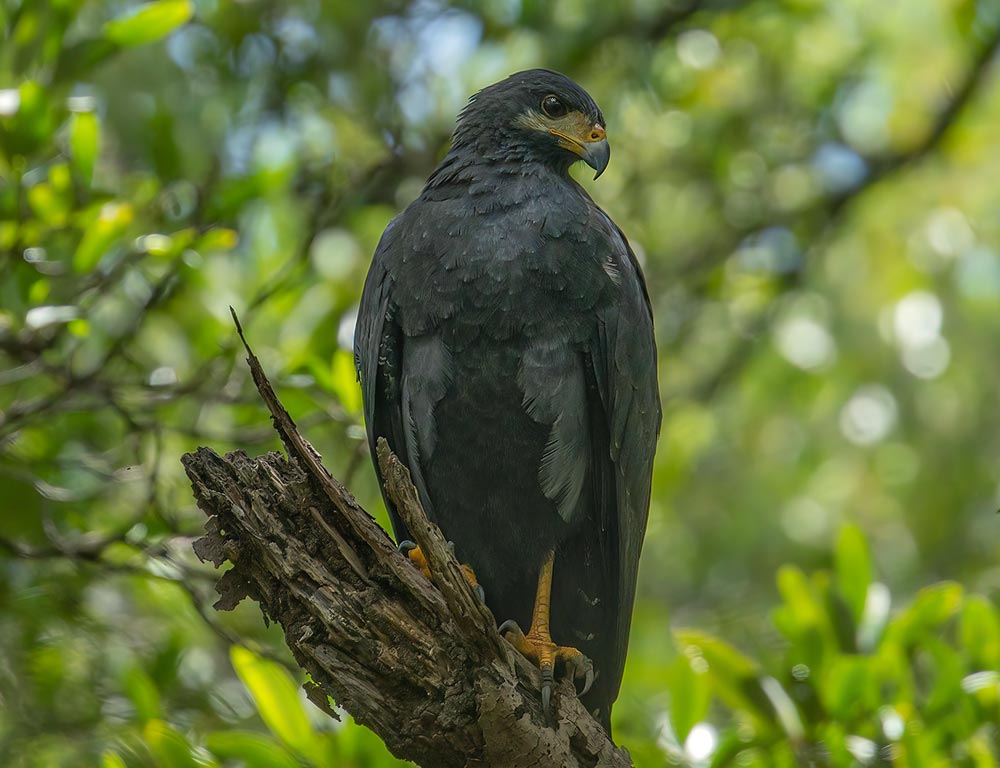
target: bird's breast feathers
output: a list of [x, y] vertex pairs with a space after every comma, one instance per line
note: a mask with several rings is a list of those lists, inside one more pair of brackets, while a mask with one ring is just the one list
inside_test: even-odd
[[544, 331], [577, 336], [584, 332], [583, 318], [593, 318], [597, 308], [615, 300], [620, 272], [616, 261], [624, 250], [615, 229], [590, 200], [565, 198], [560, 206], [533, 200], [489, 214], [469, 215], [468, 210], [454, 201], [419, 201], [409, 208], [394, 231], [395, 239], [387, 266], [401, 323], [407, 335], [417, 335], [442, 326], [469, 327], [499, 338]]

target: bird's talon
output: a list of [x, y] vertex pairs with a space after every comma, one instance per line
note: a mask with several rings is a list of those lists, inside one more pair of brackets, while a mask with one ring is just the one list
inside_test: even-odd
[[[429, 564], [419, 546], [411, 540], [404, 540], [397, 545], [397, 550], [406, 557], [430, 580], [431, 576]], [[485, 604], [485, 592], [479, 582], [472, 567], [466, 564], [460, 564], [461, 570], [468, 584], [475, 592], [480, 601]], [[449, 542], [449, 549], [454, 555], [454, 544]]]
[[589, 658], [581, 653], [579, 655], [567, 656], [566, 660], [567, 666], [571, 668], [574, 681], [582, 677], [584, 681], [582, 690], [578, 690], [578, 697], [583, 696], [590, 690], [595, 679], [593, 664]]
[[504, 637], [516, 648], [518, 647], [518, 643], [505, 636], [509, 633], [512, 634], [517, 641], [523, 640], [524, 636], [523, 632], [515, 620], [509, 619], [501, 624], [498, 628], [499, 634]]
[[570, 679], [584, 678], [583, 690], [577, 696], [582, 696], [590, 690], [594, 680], [593, 664], [588, 657], [575, 648], [556, 645], [551, 639], [547, 630], [534, 627], [529, 634], [525, 635], [515, 620], [506, 620], [499, 626], [498, 631], [514, 648], [538, 667], [541, 674], [541, 699], [543, 714], [548, 721], [552, 719], [551, 699], [555, 678], [555, 668], [561, 663]]
[[591, 663], [587, 668], [585, 676], [585, 681], [583, 689], [578, 695], [582, 696], [589, 692], [593, 684], [595, 677], [593, 668]]
[[551, 708], [551, 694], [553, 683], [551, 676], [551, 670], [549, 670], [549, 678], [544, 678], [544, 670], [543, 673], [543, 682], [541, 690], [541, 700], [543, 715], [547, 720], [550, 720], [552, 715]]

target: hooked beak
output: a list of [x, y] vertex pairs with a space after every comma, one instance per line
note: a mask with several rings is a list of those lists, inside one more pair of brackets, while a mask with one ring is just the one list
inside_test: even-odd
[[594, 178], [595, 180], [605, 171], [610, 159], [610, 146], [606, 138], [597, 142], [589, 143], [584, 145], [581, 157], [588, 165], [596, 171]]
[[[577, 135], [557, 129], [550, 129], [550, 132], [560, 139], [559, 145], [575, 153], [596, 171], [595, 180], [603, 173], [609, 163], [610, 155], [610, 146], [607, 140], [605, 129], [602, 125], [596, 123], [590, 126], [585, 125], [581, 135]], [[577, 133], [578, 129], [572, 133]]]

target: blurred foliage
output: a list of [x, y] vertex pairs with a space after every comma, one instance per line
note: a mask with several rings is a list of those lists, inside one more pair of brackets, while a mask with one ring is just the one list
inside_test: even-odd
[[384, 766], [396, 764], [368, 730], [329, 719], [306, 702], [280, 636], [251, 605], [222, 616], [211, 610], [213, 576], [189, 551], [202, 522], [176, 459], [199, 444], [262, 451], [277, 446], [234, 342], [228, 307], [235, 306], [284, 401], [331, 467], [372, 511], [381, 508], [364, 444], [350, 352], [353, 316], [371, 251], [387, 221], [413, 198], [444, 149], [455, 115], [471, 92], [518, 69], [541, 65], [567, 72], [592, 92], [608, 118], [615, 158], [600, 181], [580, 180], [623, 227], [645, 263], [657, 324], [665, 414], [629, 661], [614, 723], [640, 765], [994, 766], [1000, 764], [1000, 567], [1000, 411], [995, 404], [1000, 362], [1000, 90], [994, 73], [1000, 16], [996, 0], [673, 0], [530, 0], [349, 2], [345, 0], [0, 0], [0, 660], [0, 764], [16, 766]]
[[[997, 727], [1000, 711], [1000, 611], [981, 595], [967, 594], [957, 582], [944, 582], [925, 588], [902, 610], [890, 614], [891, 597], [884, 583], [869, 581], [872, 566], [864, 539], [858, 528], [847, 526], [836, 544], [834, 572], [821, 571], [809, 577], [796, 566], [782, 566], [776, 578], [782, 601], [770, 617], [783, 639], [783, 651], [762, 666], [723, 641], [701, 631], [676, 630], [675, 640], [680, 653], [668, 673], [669, 704], [658, 744], [679, 764], [777, 767], [819, 765], [849, 768], [860, 765], [992, 766], [997, 764]], [[713, 699], [735, 714], [738, 725], [720, 738], [704, 723]]]

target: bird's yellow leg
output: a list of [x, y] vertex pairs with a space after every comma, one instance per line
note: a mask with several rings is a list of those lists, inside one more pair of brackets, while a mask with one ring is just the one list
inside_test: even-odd
[[584, 677], [584, 687], [580, 694], [585, 694], [591, 687], [594, 678], [593, 663], [580, 651], [573, 647], [556, 645], [552, 640], [550, 630], [551, 593], [555, 553], [552, 549], [546, 553], [540, 569], [531, 625], [526, 636], [514, 620], [505, 621], [498, 630], [513, 647], [538, 666], [542, 677], [542, 702], [544, 714], [549, 715], [551, 693], [557, 664], [563, 665], [573, 678]]
[[[428, 561], [420, 549], [413, 541], [405, 540], [398, 545], [399, 551], [403, 554], [430, 580], [431, 574]], [[466, 580], [483, 603], [485, 601], [485, 594], [483, 588], [479, 583], [473, 568], [469, 564], [459, 563], [460, 567]]]

